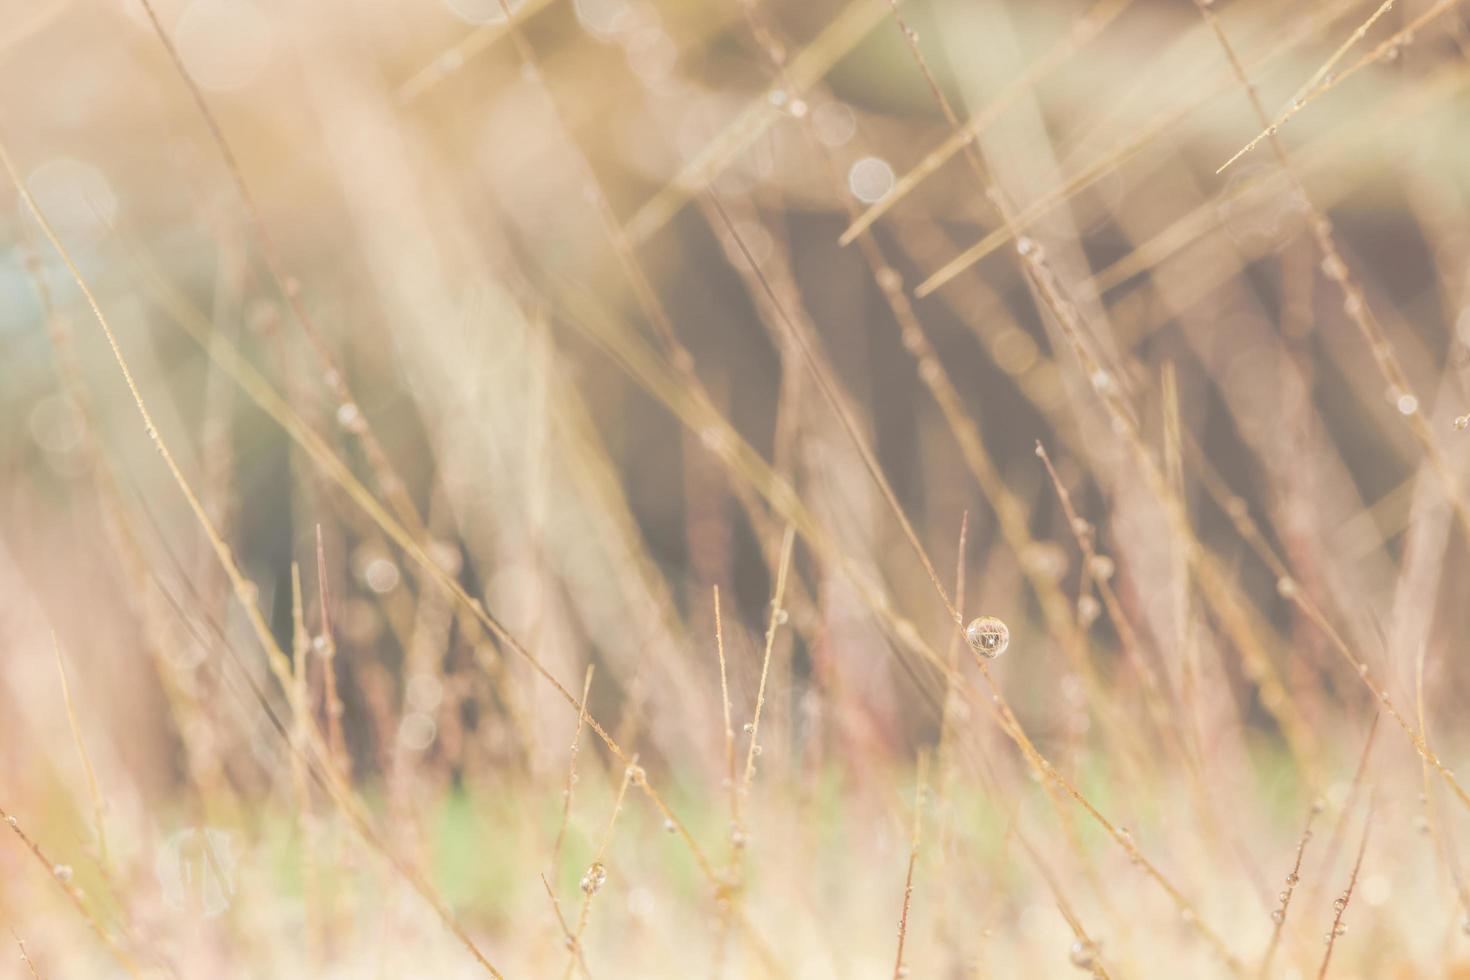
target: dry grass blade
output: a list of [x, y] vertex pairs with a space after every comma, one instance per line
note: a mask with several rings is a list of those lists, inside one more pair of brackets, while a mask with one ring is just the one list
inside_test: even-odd
[[586, 707], [590, 691], [595, 665], [589, 664], [585, 673], [577, 723], [569, 754], [567, 772], [563, 793], [563, 804], [559, 823], [551, 854], [550, 867], [554, 874], [560, 866], [561, 852], [570, 817], [574, 787], [577, 781], [576, 763], [582, 733], [585, 727], [587, 718]]
[[80, 890], [71, 881], [71, 872], [67, 866], [52, 862], [33, 839], [26, 834], [15, 817], [0, 807], [0, 816], [41, 866], [45, 872], [63, 892], [74, 909], [80, 914], [90, 930], [96, 935], [119, 965], [135, 980], [142, 980], [144, 974], [138, 962], [121, 941], [107, 930], [88, 906]]
[[321, 525], [315, 527], [316, 557], [320, 630], [312, 648], [320, 655], [328, 729], [328, 745], [336, 768], [341, 772], [348, 773], [350, 765], [343, 728], [344, 707], [338, 691], [336, 657], [337, 649], [331, 614], [326, 554]]
[[919, 854], [923, 812], [927, 804], [928, 755], [922, 753], [918, 761], [914, 805], [914, 812], [898, 932], [897, 947], [893, 977], [898, 980], [908, 975], [904, 963], [904, 950], [908, 932], [909, 917], [914, 887], [914, 873]]
[[1371, 800], [1364, 821], [1364, 828], [1350, 877], [1345, 891], [1333, 902], [1334, 915], [1331, 927], [1326, 937], [1326, 948], [1322, 962], [1317, 974], [1318, 980], [1325, 979], [1337, 939], [1346, 931], [1342, 921], [1351, 900], [1358, 881], [1373, 823], [1374, 806]]
[[732, 830], [740, 827], [739, 784], [736, 778], [736, 759], [734, 747], [734, 738], [720, 606], [719, 588], [717, 584], [713, 588], [713, 607], [724, 726], [723, 731], [726, 780], [728, 787]]
[[1069, 958], [1073, 967], [1090, 971], [1094, 978], [1111, 978], [1101, 956], [1100, 943], [1089, 934], [1068, 898], [1064, 887], [1042, 858], [1035, 844], [1017, 827], [1013, 832], [1016, 839], [1031, 858], [1035, 866], [1050, 890], [1059, 911], [1075, 938], [1069, 952]]
[[613, 806], [593, 860], [579, 882], [582, 896], [577, 923], [572, 933], [569, 944], [569, 956], [562, 978], [569, 978], [583, 955], [582, 938], [586, 930], [593, 896], [604, 886], [607, 876], [604, 860], [620, 815], [628, 787], [635, 779], [644, 784], [642, 773], [635, 755], [624, 770]]
[[1322, 890], [1325, 885], [1325, 879], [1335, 865], [1338, 852], [1347, 834], [1348, 821], [1362, 791], [1376, 737], [1380, 715], [1375, 713], [1357, 763], [1348, 791], [1319, 865], [1321, 871], [1308, 898], [1310, 904], [1314, 904], [1323, 897]]
[[[1461, 915], [1462, 932], [1465, 923], [1470, 923], [1470, 896], [1458, 864], [1452, 859], [1449, 838], [1450, 828], [1436, 818], [1436, 803], [1430, 765], [1421, 758], [1421, 798], [1424, 811], [1423, 825], [1431, 840], [1436, 855], [1450, 876], [1456, 901]], [[1428, 727], [1424, 691], [1424, 669], [1427, 650], [1421, 646], [1415, 665], [1415, 695], [1418, 726], [1428, 745]]]
[[1265, 977], [1269, 975], [1269, 968], [1279, 945], [1282, 933], [1289, 911], [1291, 900], [1300, 881], [1300, 873], [1305, 849], [1312, 836], [1311, 828], [1316, 816], [1320, 813], [1321, 805], [1315, 802], [1311, 807], [1301, 836], [1297, 844], [1294, 863], [1291, 870], [1285, 878], [1285, 887], [1279, 896], [1279, 905], [1270, 913], [1273, 924], [1271, 936], [1257, 972], [1258, 977]]
[[721, 613], [719, 588], [716, 584], [713, 588], [713, 611], [724, 727], [723, 736], [725, 771], [724, 782], [727, 786], [729, 799], [729, 850], [726, 891], [717, 901], [720, 913], [720, 934], [716, 941], [714, 976], [722, 976], [724, 969], [731, 913], [738, 901], [740, 854], [746, 843], [740, 808], [741, 785], [736, 778], [736, 758]]
[[572, 929], [567, 922], [562, 912], [560, 904], [549, 881], [543, 872], [540, 878], [567, 948], [574, 950], [583, 976], [590, 977], [583, 952]]
[[307, 928], [314, 950], [319, 950], [324, 932], [318, 913], [321, 907], [319, 879], [319, 860], [316, 851], [317, 830], [313, 817], [307, 770], [308, 733], [314, 722], [309, 713], [309, 679], [308, 670], [311, 641], [305, 625], [304, 606], [299, 564], [293, 561], [291, 567], [293, 691], [290, 700], [292, 715], [291, 739], [293, 747], [290, 759], [293, 791], [295, 795], [298, 818], [298, 828], [303, 842], [301, 859], [303, 898], [307, 908]]
[[787, 614], [783, 606], [795, 535], [794, 527], [787, 523], [781, 542], [776, 583], [771, 601], [771, 612], [766, 632], [755, 706], [749, 726], [749, 741], [743, 773], [740, 782], [740, 796], [748, 796], [755, 772], [755, 759], [758, 751], [761, 719], [765, 703], [766, 691], [772, 652], [778, 627], [785, 621]]
[[41, 980], [41, 976], [37, 969], [26, 948], [24, 941], [21, 940], [18, 934], [12, 929], [12, 935], [17, 945], [20, 956], [33, 980]]
[[79, 760], [82, 765], [93, 808], [94, 829], [97, 839], [100, 863], [105, 869], [111, 866], [108, 849], [105, 825], [105, 807], [93, 764], [86, 748], [73, 702], [60, 643], [54, 631], [52, 635], [53, 646], [66, 714]]
[[1394, 54], [1421, 29], [1458, 4], [1462, 0], [1441, 0], [1429, 7], [1362, 58], [1340, 73], [1332, 74], [1331, 69], [1345, 54], [1347, 49], [1363, 37], [1374, 22], [1392, 7], [1394, 0], [1385, 0], [1375, 11], [1310, 79], [1297, 94], [1287, 108], [1266, 123], [1261, 131], [1216, 170], [1217, 175], [1262, 143], [1275, 137], [1281, 126], [1312, 102], [1367, 67]]

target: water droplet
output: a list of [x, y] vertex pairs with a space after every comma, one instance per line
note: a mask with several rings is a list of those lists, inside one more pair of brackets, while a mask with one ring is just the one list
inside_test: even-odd
[[261, 74], [270, 61], [275, 43], [272, 21], [264, 10], [252, 3], [229, 0], [195, 0], [184, 9], [174, 31], [174, 43], [192, 78], [206, 91], [237, 91], [247, 86]]
[[707, 451], [717, 453], [721, 452], [726, 444], [726, 438], [723, 430], [713, 425], [700, 430], [699, 436], [701, 443]]
[[1337, 912], [1341, 912], [1347, 907], [1347, 901], [1345, 897], [1339, 897], [1333, 901], [1333, 909]]
[[839, 147], [850, 141], [856, 132], [856, 117], [852, 110], [846, 105], [840, 102], [826, 102], [816, 107], [812, 114], [812, 123], [818, 139], [828, 147]]
[[[1287, 885], [1294, 887], [1299, 883], [1300, 879], [1298, 874], [1293, 871], [1287, 875], [1285, 880]], [[1314, 812], [1320, 812], [1320, 810], [1316, 804], [1313, 806]]]
[[894, 268], [890, 266], [884, 266], [876, 271], [875, 278], [879, 286], [887, 292], [896, 292], [902, 287], [902, 275]]
[[344, 402], [339, 407], [336, 414], [337, 421], [340, 426], [348, 431], [359, 432], [363, 430], [363, 421], [360, 409], [354, 402]]
[[885, 160], [870, 156], [858, 160], [851, 167], [848, 177], [849, 189], [856, 198], [865, 203], [873, 203], [885, 197], [892, 189], [896, 178], [892, 168]]
[[416, 710], [428, 713], [436, 710], [443, 701], [443, 684], [433, 673], [419, 672], [409, 678], [405, 686], [405, 701]]
[[773, 617], [774, 621], [777, 625], [785, 625], [789, 619], [789, 614], [784, 608], [776, 610]]
[[1282, 576], [1277, 583], [1277, 589], [1278, 593], [1282, 598], [1291, 599], [1295, 598], [1299, 593], [1299, 587], [1296, 581], [1289, 576]]
[[1279, 924], [1283, 922], [1286, 914], [1282, 908], [1277, 908], [1272, 910], [1270, 916], [1273, 922]]
[[580, 887], [584, 894], [590, 896], [598, 892], [606, 882], [607, 876], [606, 868], [599, 862], [594, 862], [588, 868], [582, 877], [580, 883]]
[[235, 890], [236, 857], [232, 837], [226, 832], [212, 828], [185, 828], [172, 835], [158, 851], [155, 861], [155, 870], [165, 903], [176, 911], [192, 911], [207, 918], [220, 915], [230, 906]]
[[998, 618], [986, 616], [977, 618], [968, 625], [965, 633], [967, 642], [975, 653], [988, 659], [995, 659], [1005, 652], [1009, 642], [1009, 632], [1007, 626]]
[[665, 819], [663, 822], [663, 827], [666, 833], [672, 834], [676, 832], [677, 828], [675, 822], [671, 819]]
[[1338, 282], [1345, 280], [1348, 274], [1347, 268], [1340, 256], [1334, 253], [1330, 253], [1323, 259], [1321, 267], [1328, 279]]
[[1069, 958], [1072, 965], [1080, 969], [1092, 969], [1096, 962], [1096, 950], [1093, 944], [1080, 939], [1073, 942], [1070, 949]]
[[1094, 554], [1089, 563], [1089, 569], [1094, 578], [1100, 581], [1106, 581], [1111, 579], [1115, 571], [1114, 561], [1108, 555]]
[[1397, 410], [1403, 415], [1407, 416], [1415, 414], [1418, 408], [1418, 399], [1412, 394], [1406, 393], [1399, 396], [1396, 402]]
[[379, 594], [384, 594], [390, 592], [398, 586], [401, 577], [398, 568], [394, 562], [387, 558], [379, 557], [370, 561], [363, 570], [363, 578], [365, 582], [372, 591]]
[[70, 882], [73, 876], [73, 870], [71, 866], [64, 864], [56, 864], [53, 868], [53, 873], [57, 880], [63, 883]]
[[754, 733], [755, 728], [753, 723], [748, 722], [743, 725], [743, 730], [746, 735], [750, 735]]
[[400, 720], [397, 735], [399, 745], [410, 752], [424, 752], [433, 744], [437, 736], [437, 723], [429, 713], [421, 711], [411, 711], [404, 714]]
[[78, 447], [85, 433], [84, 420], [80, 413], [76, 411], [69, 399], [55, 394], [42, 399], [35, 404], [29, 416], [29, 426], [33, 439], [43, 450], [65, 455]]
[[1077, 606], [1077, 615], [1080, 623], [1084, 626], [1090, 626], [1099, 617], [1101, 610], [1100, 604], [1096, 598], [1089, 594], [1080, 597]]
[[1023, 554], [1024, 563], [1039, 575], [1051, 580], [1057, 580], [1067, 573], [1069, 562], [1065, 550], [1058, 544], [1048, 541], [1042, 541], [1026, 548]]
[[1463, 430], [1470, 429], [1470, 414], [1455, 417], [1454, 424], [1455, 430]]

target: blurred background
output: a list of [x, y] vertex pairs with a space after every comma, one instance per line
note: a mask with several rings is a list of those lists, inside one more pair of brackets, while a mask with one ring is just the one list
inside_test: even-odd
[[[1455, 852], [1470, 801], [1452, 772], [1465, 753], [1470, 322], [1470, 25], [1459, 2], [759, 0], [447, 0], [349, 5], [236, 0], [0, 1], [0, 142], [14, 174], [0, 194], [0, 642], [0, 807], [16, 821], [0, 853], [0, 917], [23, 944], [4, 974], [54, 976], [1228, 976], [1357, 976], [1444, 976], [1470, 970], [1470, 901]], [[1005, 621], [1010, 642], [993, 663], [971, 652], [960, 627], [981, 614]], [[89, 288], [137, 388], [133, 393], [77, 278]]]

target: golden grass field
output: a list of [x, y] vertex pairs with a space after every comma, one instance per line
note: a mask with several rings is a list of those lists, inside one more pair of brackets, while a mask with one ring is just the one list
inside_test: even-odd
[[1470, 5], [1452, 0], [323, 0], [3, 0], [0, 4], [0, 732], [0, 976], [24, 978], [957, 978], [1470, 977], [1470, 447]]

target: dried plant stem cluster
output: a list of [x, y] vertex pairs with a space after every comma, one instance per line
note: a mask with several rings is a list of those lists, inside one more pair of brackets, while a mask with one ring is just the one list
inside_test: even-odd
[[1131, 977], [1453, 976], [1470, 968], [1470, 891], [1462, 864], [1470, 795], [1454, 768], [1466, 751], [1470, 471], [1470, 6], [1451, 0], [1201, 0], [1174, 6], [1128, 0], [739, 0], [723, 7], [642, 0], [452, 0], [374, 5], [142, 0], [135, 10], [39, 9], [0, 31], [0, 69], [17, 99], [0, 122], [11, 251], [0, 267], [0, 453], [4, 756], [0, 903], [24, 976]]

